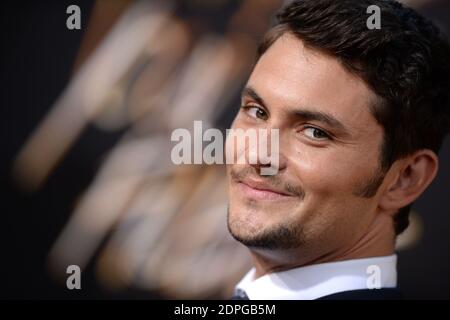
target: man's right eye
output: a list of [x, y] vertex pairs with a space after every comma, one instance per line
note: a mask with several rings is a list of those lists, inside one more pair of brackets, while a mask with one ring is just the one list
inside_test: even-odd
[[249, 116], [255, 119], [267, 120], [268, 118], [268, 116], [265, 110], [257, 106], [247, 105], [249, 106], [243, 106], [244, 112]]

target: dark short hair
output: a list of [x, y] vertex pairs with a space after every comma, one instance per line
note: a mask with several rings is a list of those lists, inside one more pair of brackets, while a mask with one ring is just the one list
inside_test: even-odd
[[[301, 39], [305, 46], [319, 50], [338, 59], [346, 69], [366, 82], [377, 96], [377, 100], [370, 106], [373, 116], [384, 129], [380, 163], [383, 171], [387, 171], [395, 161], [422, 149], [430, 149], [438, 153], [445, 136], [450, 130], [450, 112], [449, 103], [450, 81], [450, 48], [443, 35], [437, 27], [413, 10], [393, 0], [303, 0], [290, 3], [277, 14], [277, 23], [265, 36], [258, 50], [259, 57], [282, 35], [288, 32]], [[408, 227], [410, 205], [399, 210], [394, 219], [394, 231], [399, 234]], [[367, 24], [368, 17], [367, 8], [372, 5], [379, 6], [381, 15], [381, 29], [368, 29]]]

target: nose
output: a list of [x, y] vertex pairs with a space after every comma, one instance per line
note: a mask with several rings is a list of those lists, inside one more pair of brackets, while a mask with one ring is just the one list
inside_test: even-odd
[[270, 130], [259, 130], [257, 137], [257, 143], [248, 145], [248, 155], [246, 162], [254, 168], [261, 175], [274, 175], [285, 169], [287, 165], [287, 160], [280, 148], [279, 129], [272, 129]]

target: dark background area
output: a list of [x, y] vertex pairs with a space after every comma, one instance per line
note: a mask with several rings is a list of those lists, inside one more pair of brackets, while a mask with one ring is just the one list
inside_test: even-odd
[[[88, 18], [93, 6], [93, 1], [13, 1], [3, 2], [0, 19], [3, 44], [1, 66], [2, 106], [0, 119], [1, 125], [1, 192], [2, 218], [0, 224], [0, 253], [1, 273], [0, 298], [34, 299], [57, 298], [110, 298], [119, 297], [140, 298], [139, 292], [127, 293], [113, 293], [104, 291], [96, 282], [92, 264], [82, 272], [82, 290], [67, 291], [64, 285], [53, 280], [47, 270], [46, 259], [49, 250], [67, 221], [72, 210], [76, 199], [91, 181], [103, 155], [116, 141], [121, 134], [106, 134], [92, 127], [87, 128], [39, 192], [30, 194], [23, 191], [11, 180], [11, 164], [19, 149], [47, 113], [70, 79], [74, 62], [78, 52]], [[67, 30], [66, 25], [66, 8], [73, 3], [81, 7], [82, 30]], [[147, 293], [142, 297], [153, 297]]]
[[[85, 26], [93, 5], [93, 1], [2, 1], [0, 24], [2, 44], [1, 59], [0, 170], [1, 201], [0, 236], [0, 299], [87, 298], [91, 299], [114, 298], [156, 298], [156, 294], [138, 291], [112, 292], [103, 289], [96, 281], [92, 265], [83, 271], [82, 290], [70, 291], [53, 280], [46, 270], [46, 256], [51, 246], [68, 219], [77, 198], [89, 184], [105, 153], [119, 138], [120, 133], [104, 133], [92, 127], [86, 130], [51, 176], [42, 189], [30, 195], [16, 187], [11, 180], [11, 163], [19, 149], [46, 114], [71, 77], [73, 65], [82, 39]], [[421, 242], [411, 249], [399, 252], [399, 283], [407, 298], [427, 299], [431, 298], [450, 299], [450, 205], [448, 201], [450, 193], [450, 140], [447, 139], [440, 155], [441, 165], [439, 175], [414, 207], [421, 215], [424, 225], [424, 234]], [[66, 26], [66, 8], [73, 3], [79, 5], [82, 12], [82, 30], [68, 30]], [[450, 17], [448, 6], [446, 10], [427, 9], [429, 13]]]

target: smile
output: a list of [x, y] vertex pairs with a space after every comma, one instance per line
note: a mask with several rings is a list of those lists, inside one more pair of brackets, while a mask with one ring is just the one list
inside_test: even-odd
[[237, 184], [237, 189], [244, 197], [259, 200], [275, 201], [280, 200], [284, 200], [292, 197], [292, 195], [287, 194], [281, 191], [275, 190], [263, 183], [259, 183], [254, 181], [238, 181]]

